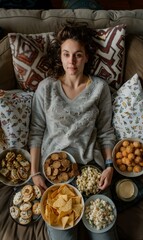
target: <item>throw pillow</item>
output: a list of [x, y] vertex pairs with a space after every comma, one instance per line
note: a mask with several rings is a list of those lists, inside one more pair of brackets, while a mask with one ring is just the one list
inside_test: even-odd
[[115, 129], [115, 133], [118, 141], [124, 138], [132, 137], [139, 138], [143, 140], [143, 92], [141, 84], [139, 78], [137, 74], [135, 74], [132, 78], [122, 85], [122, 87], [114, 94], [113, 95], [113, 125]]
[[11, 54], [11, 51], [8, 37], [7, 36], [1, 40], [0, 43], [0, 77], [1, 75], [0, 82], [0, 89], [8, 90], [17, 88], [16, 87], [16, 80], [14, 71], [13, 66]]
[[122, 82], [122, 78], [124, 66], [125, 43], [125, 32], [126, 26], [124, 25], [117, 25], [117, 26], [104, 29], [97, 29], [95, 38], [96, 46], [95, 58], [92, 67], [91, 73], [92, 75], [96, 75], [102, 78], [107, 81], [111, 88], [116, 89], [117, 89], [121, 86]]
[[27, 145], [29, 129], [30, 116], [31, 112], [31, 106], [33, 94], [32, 92], [25, 92], [21, 90], [2, 91], [1, 89], [0, 94], [0, 145], [0, 151], [2, 151], [10, 147], [22, 148], [26, 146]]
[[52, 33], [30, 34], [13, 33], [9, 33], [8, 35], [10, 43], [14, 69], [16, 77], [17, 80], [20, 88], [24, 90], [26, 90], [35, 91], [40, 81], [46, 78], [47, 67], [46, 64], [48, 60], [47, 55], [47, 50], [48, 42], [52, 37]]

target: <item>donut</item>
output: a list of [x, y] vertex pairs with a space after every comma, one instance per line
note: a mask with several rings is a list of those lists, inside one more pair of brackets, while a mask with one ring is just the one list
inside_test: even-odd
[[21, 211], [25, 211], [29, 210], [32, 206], [32, 203], [28, 201], [29, 202], [24, 202], [20, 204], [20, 207], [19, 207]]
[[24, 197], [29, 196], [32, 192], [33, 194], [33, 189], [32, 185], [25, 185], [22, 189], [21, 191], [23, 196]]
[[19, 219], [19, 223], [23, 225], [27, 225], [29, 222], [30, 224], [31, 218], [25, 219], [24, 220], [21, 216]]
[[41, 211], [40, 202], [35, 202], [32, 207], [33, 214], [38, 215], [42, 212]]
[[26, 211], [21, 211], [20, 213], [20, 217], [25, 220], [26, 219], [27, 219], [31, 218], [32, 214], [33, 214], [31, 209], [30, 209]]
[[10, 213], [13, 219], [17, 219], [19, 217], [20, 213], [20, 211], [18, 207], [16, 206], [11, 206], [10, 209]]

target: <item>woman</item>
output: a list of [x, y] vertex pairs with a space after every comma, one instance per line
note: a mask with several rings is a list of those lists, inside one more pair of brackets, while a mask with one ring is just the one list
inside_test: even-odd
[[[110, 186], [113, 174], [113, 169], [112, 165], [111, 154], [115, 141], [114, 131], [111, 125], [112, 111], [110, 91], [106, 82], [98, 77], [89, 75], [91, 64], [92, 66], [93, 54], [95, 51], [95, 44], [94, 40], [95, 32], [85, 24], [67, 23], [59, 32], [56, 36], [48, 51], [49, 55], [49, 62], [48, 73], [49, 77], [40, 83], [35, 93], [33, 100], [30, 140], [29, 141], [31, 156], [31, 171], [33, 182], [38, 185], [43, 192], [47, 187], [41, 173], [41, 168], [42, 162], [50, 152], [58, 150], [63, 150], [67, 151], [73, 155], [79, 164], [86, 164], [93, 160], [103, 168], [99, 189], [104, 190]], [[56, 240], [60, 238], [67, 240], [77, 240], [77, 231], [73, 229], [66, 231], [59, 231], [49, 228], [49, 234], [52, 240]], [[107, 233], [98, 235], [90, 232], [89, 239], [116, 239], [112, 230]]]

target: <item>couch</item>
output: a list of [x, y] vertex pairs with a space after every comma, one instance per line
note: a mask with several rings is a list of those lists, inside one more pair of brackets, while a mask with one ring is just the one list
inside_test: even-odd
[[[127, 10], [105, 10], [77, 9], [73, 10], [69, 9], [34, 10], [18, 9], [6, 9], [0, 8], [0, 27], [2, 31], [0, 43], [0, 89], [5, 91], [4, 94], [8, 99], [5, 103], [0, 90], [0, 106], [6, 106], [1, 109], [1, 129], [0, 133], [1, 151], [12, 143], [11, 142], [5, 143], [3, 140], [3, 131], [8, 131], [4, 124], [9, 119], [9, 124], [12, 121], [10, 117], [4, 113], [10, 103], [14, 112], [17, 107], [17, 103], [26, 102], [27, 104], [29, 118], [26, 122], [26, 128], [29, 126], [31, 97], [40, 81], [46, 76], [46, 53], [49, 39], [53, 36], [53, 32], [58, 30], [60, 26], [68, 20], [74, 20], [82, 22], [88, 22], [91, 27], [97, 29], [97, 36], [96, 40], [97, 46], [101, 47], [97, 54], [98, 58], [95, 58], [96, 67], [102, 65], [98, 71], [93, 67], [93, 74], [97, 74], [107, 80], [111, 88], [111, 91], [121, 93], [120, 89], [128, 80], [132, 79], [127, 86], [129, 90], [132, 88], [132, 80], [136, 87], [139, 83], [139, 94], [143, 92], [141, 86], [143, 79], [143, 63], [142, 59], [143, 53], [143, 9]], [[17, 225], [11, 218], [8, 211], [9, 199], [13, 191], [13, 188], [0, 183], [0, 239], [5, 240], [9, 239], [14, 240], [37, 240], [39, 239], [44, 240], [49, 239], [42, 219], [32, 225], [26, 226]], [[120, 240], [143, 240], [143, 230], [142, 226], [143, 220], [143, 201], [141, 197], [133, 204], [126, 204], [126, 208], [118, 213], [117, 226]], [[106, 52], [102, 43], [105, 39], [107, 43], [111, 44], [108, 40], [109, 35], [113, 37], [112, 41], [117, 39], [115, 48], [114, 44], [108, 48], [112, 51], [113, 55], [118, 62], [116, 69], [114, 69], [112, 62], [109, 70], [106, 65], [112, 61], [103, 61], [102, 54]], [[26, 143], [26, 138], [28, 134], [24, 128], [25, 133], [23, 142], [17, 134], [13, 141], [19, 140], [15, 143], [17, 147], [25, 147]], [[40, 47], [42, 48], [40, 57], [41, 63], [36, 71], [33, 70], [37, 65], [32, 66], [35, 55], [38, 56]], [[22, 54], [23, 49], [29, 48], [33, 54], [30, 57]], [[16, 124], [12, 124], [14, 129], [11, 135], [7, 135], [7, 139], [15, 134], [16, 128]], [[136, 136], [137, 137], [142, 137], [142, 131]], [[25, 97], [28, 91], [28, 101]], [[22, 96], [22, 101], [18, 98]], [[126, 95], [126, 89], [123, 89]], [[142, 180], [140, 176], [140, 185]], [[41, 37], [42, 41], [38, 42]], [[32, 45], [36, 43], [40, 45]], [[112, 73], [112, 69], [116, 71]], [[116, 128], [116, 120], [114, 123]], [[132, 131], [128, 136], [132, 135]], [[14, 120], [16, 115], [13, 115]], [[123, 137], [120, 134], [119, 138]], [[29, 71], [27, 76], [27, 71]]]

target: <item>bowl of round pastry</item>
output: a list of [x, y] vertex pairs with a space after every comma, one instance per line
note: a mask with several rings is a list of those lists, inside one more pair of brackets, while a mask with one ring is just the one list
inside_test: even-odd
[[67, 152], [65, 151], [57, 151], [49, 154], [43, 163], [43, 172], [45, 177], [49, 182], [53, 184], [58, 183], [70, 183], [78, 174], [78, 166], [73, 156]]
[[31, 165], [30, 160], [30, 155], [28, 151], [24, 149], [11, 148], [4, 150], [0, 155], [0, 181], [6, 185], [16, 187], [21, 186], [27, 183], [30, 179], [30, 169]]
[[124, 176], [129, 177], [137, 177], [143, 174], [143, 141], [139, 139], [135, 138], [126, 138], [121, 140], [115, 145], [115, 146], [112, 153], [113, 159], [113, 163], [114, 167], [118, 173]]
[[42, 195], [40, 190], [39, 187], [30, 183], [27, 184], [17, 189], [16, 189], [12, 195], [11, 199], [10, 200], [10, 204], [9, 209], [10, 215], [14, 221], [16, 221], [18, 224], [23, 225], [31, 224], [35, 222], [40, 219], [41, 215], [41, 209], [40, 205], [41, 195]]

